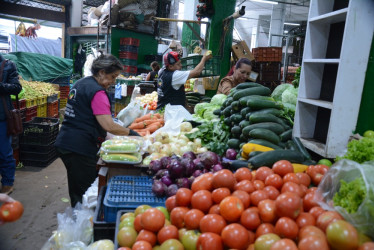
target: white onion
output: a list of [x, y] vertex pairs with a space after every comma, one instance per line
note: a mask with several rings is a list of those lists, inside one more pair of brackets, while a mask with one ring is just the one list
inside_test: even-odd
[[182, 132], [188, 132], [192, 130], [192, 124], [189, 122], [183, 122], [180, 127]]
[[195, 137], [194, 142], [198, 147], [201, 147], [202, 146], [201, 141], [201, 139], [200, 138], [196, 138]]
[[196, 151], [198, 154], [203, 153], [208, 151], [206, 147], [200, 147], [199, 149], [198, 147]]

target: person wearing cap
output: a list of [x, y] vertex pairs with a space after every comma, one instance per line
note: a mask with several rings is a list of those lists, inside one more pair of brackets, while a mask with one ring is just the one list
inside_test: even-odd
[[181, 71], [182, 66], [179, 55], [177, 52], [172, 51], [165, 54], [163, 58], [164, 67], [159, 71], [158, 88], [157, 87], [158, 98], [157, 109], [161, 109], [168, 104], [175, 105], [179, 105], [186, 106], [186, 97], [184, 87], [184, 85], [188, 79], [198, 77], [201, 73], [204, 68], [206, 62], [212, 57], [211, 53], [206, 53], [202, 58], [199, 64], [195, 68], [190, 71]]

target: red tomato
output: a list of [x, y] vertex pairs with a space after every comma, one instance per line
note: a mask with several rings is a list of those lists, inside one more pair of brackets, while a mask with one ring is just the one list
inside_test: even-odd
[[302, 197], [305, 197], [306, 193], [307, 193], [308, 189], [307, 187], [301, 184], [299, 186], [301, 190]]
[[250, 169], [248, 168], [241, 168], [237, 170], [234, 174], [235, 177], [237, 182], [239, 182], [243, 180], [247, 180], [251, 181], [252, 179], [252, 174]]
[[22, 203], [18, 201], [14, 201], [12, 202], [7, 202], [2, 204], [0, 208], [0, 221], [8, 222], [12, 222], [18, 220], [22, 215], [24, 211], [24, 209]]
[[216, 188], [225, 187], [233, 191], [236, 183], [236, 180], [234, 175], [230, 170], [226, 169], [223, 169], [213, 174], [212, 184], [213, 188]]
[[311, 225], [314, 226], [315, 224], [315, 219], [312, 214], [303, 212], [297, 217], [296, 222], [299, 228], [303, 228], [302, 227]]
[[301, 184], [300, 183], [298, 176], [294, 173], [287, 173], [287, 174], [283, 176], [283, 181], [284, 183], [289, 182], [293, 182], [297, 184]]
[[253, 184], [256, 190], [262, 190], [265, 186], [264, 182], [260, 180], [255, 180], [254, 179]]
[[192, 195], [191, 204], [192, 208], [198, 209], [205, 213], [207, 213], [212, 205], [213, 205], [213, 202], [211, 192], [210, 192], [207, 190], [199, 190]]
[[194, 179], [194, 180], [191, 186], [191, 189], [194, 193], [200, 190], [206, 190], [210, 191], [213, 189], [212, 184], [213, 174], [211, 173], [207, 173], [203, 174]]
[[330, 245], [335, 249], [348, 250], [353, 249], [357, 249], [359, 245], [359, 238], [357, 230], [349, 223], [343, 220], [338, 220], [329, 224], [327, 228], [326, 229], [327, 240]]
[[269, 176], [273, 174], [272, 168], [271, 170], [269, 167], [261, 167], [257, 169], [255, 176], [255, 180], [258, 180], [265, 181], [265, 179]]
[[342, 216], [338, 213], [334, 211], [328, 211], [323, 213], [318, 217], [318, 218], [316, 222], [316, 226], [320, 228], [323, 232], [325, 232], [328, 225], [333, 222], [337, 220], [343, 220]]
[[296, 246], [295, 242], [289, 239], [282, 239], [277, 241], [271, 246], [270, 250], [298, 250], [297, 246]]
[[203, 250], [213, 250], [211, 249], [218, 250], [223, 250], [223, 242], [221, 236], [214, 233], [211, 233], [207, 232], [209, 233], [204, 233], [199, 236], [196, 246], [196, 249]]
[[184, 219], [185, 227], [189, 230], [198, 229], [199, 227], [200, 220], [204, 217], [204, 213], [201, 211], [197, 209], [192, 209], [185, 213]]
[[319, 237], [314, 235], [310, 235], [303, 238], [299, 241], [298, 246], [299, 250], [317, 250], [315, 249], [322, 250], [328, 250], [330, 249], [327, 242], [325, 238]]
[[176, 193], [176, 205], [179, 206], [187, 207], [190, 206], [192, 195], [193, 194], [191, 190], [186, 188], [179, 188]]
[[281, 192], [281, 193], [288, 192], [294, 193], [298, 195], [301, 199], [302, 198], [303, 192], [301, 188], [300, 189], [300, 185], [293, 182], [285, 182], [282, 187]]
[[212, 198], [214, 202], [214, 203], [219, 204], [223, 199], [231, 194], [231, 191], [227, 188], [218, 188], [212, 191]]
[[374, 248], [374, 242], [367, 242], [363, 244], [357, 249], [360, 250], [373, 250]]
[[311, 179], [309, 175], [305, 173], [296, 173], [296, 175], [299, 179], [300, 184], [304, 185], [305, 187], [309, 187], [311, 183]]
[[173, 208], [177, 207], [176, 202], [176, 196], [174, 195], [169, 197], [168, 197], [165, 202], [165, 207], [167, 208], [168, 212], [170, 212], [174, 209]]
[[287, 217], [283, 217], [277, 220], [275, 227], [275, 233], [281, 237], [284, 238], [295, 239], [297, 238], [299, 229], [295, 221]]
[[219, 235], [220, 235], [224, 227], [227, 225], [225, 220], [221, 215], [215, 214], [208, 214], [203, 217], [200, 222], [200, 230], [202, 233], [209, 232], [215, 233]]
[[329, 169], [329, 167], [324, 165], [311, 165], [307, 168], [306, 173], [311, 177], [313, 184], [317, 186], [321, 181], [324, 175]]
[[245, 228], [241, 225], [237, 223], [232, 223], [224, 228], [222, 231], [221, 236], [225, 246], [236, 249], [245, 249], [248, 247], [249, 243], [249, 235], [246, 228]]
[[273, 225], [269, 223], [261, 223], [263, 224], [259, 225], [256, 231], [256, 239], [262, 235], [268, 234], [271, 233], [275, 233], [275, 229]]
[[280, 192], [273, 186], [267, 186], [262, 190], [265, 191], [268, 195], [269, 199], [274, 200], [279, 196]]
[[276, 205], [276, 212], [279, 217], [288, 217], [294, 219], [299, 215], [302, 209], [302, 201], [300, 197], [296, 194], [294, 193], [287, 192], [280, 194], [275, 201]]
[[151, 246], [154, 246], [156, 243], [157, 239], [156, 234], [150, 231], [144, 229], [140, 231], [136, 239], [136, 241], [145, 241], [149, 243], [150, 243]]
[[258, 205], [259, 210], [259, 214], [262, 221], [265, 222], [271, 223], [274, 222], [277, 217], [275, 211], [276, 209], [275, 202], [274, 200], [266, 199], [261, 201], [260, 201]]
[[286, 160], [280, 160], [273, 164], [272, 169], [274, 173], [278, 174], [282, 177], [288, 173], [293, 173], [294, 171], [293, 167], [291, 163], [292, 162], [290, 162]]
[[250, 205], [250, 195], [246, 192], [241, 190], [237, 190], [233, 192], [232, 195], [238, 197], [243, 203], [244, 209], [248, 208]]
[[243, 180], [239, 182], [235, 185], [235, 190], [242, 190], [248, 193], [249, 194], [250, 194], [256, 190], [254, 184], [253, 186], [253, 182], [248, 180]]
[[233, 196], [229, 196], [227, 197], [221, 201], [220, 206], [220, 214], [229, 222], [234, 222], [238, 220], [241, 216], [242, 213], [244, 209], [244, 206], [242, 202], [238, 197]]
[[136, 241], [132, 247], [132, 250], [152, 250], [152, 246], [149, 242], [141, 240], [142, 241]]
[[317, 187], [312, 187], [308, 189], [307, 192], [308, 193], [317, 191]]
[[303, 199], [303, 205], [304, 211], [308, 211], [312, 208], [318, 206], [319, 206], [317, 201], [316, 199], [315, 192], [310, 192], [306, 194]]
[[171, 224], [175, 226], [179, 229], [184, 227], [184, 218], [185, 214], [190, 210], [186, 207], [177, 207], [173, 209], [170, 214], [170, 220]]
[[[249, 230], [246, 232], [248, 232], [249, 238], [249, 244], [251, 244], [255, 242], [255, 233]], [[246, 249], [248, 250], [248, 248]]]
[[300, 240], [308, 236], [315, 236], [317, 237], [326, 239], [325, 233], [322, 230], [315, 226], [304, 226], [299, 230], [299, 234], [298, 236], [299, 240]]
[[212, 206], [209, 210], [208, 214], [220, 214], [219, 205], [220, 204], [216, 204]]
[[266, 191], [262, 190], [258, 190], [254, 192], [250, 195], [251, 199], [251, 203], [252, 205], [257, 206], [259, 203], [261, 201], [269, 198], [268, 193]]
[[161, 211], [156, 208], [149, 208], [142, 214], [140, 224], [141, 222], [141, 226], [145, 229], [153, 232], [157, 232], [164, 226], [165, 222], [165, 216]]
[[253, 209], [249, 208], [249, 209], [244, 210], [242, 214], [240, 219], [240, 223], [249, 230], [256, 230], [261, 224], [262, 223], [260, 217], [259, 212]]
[[280, 190], [283, 184], [283, 181], [281, 176], [277, 174], [273, 174], [269, 176], [268, 175], [266, 179], [265, 180], [265, 185], [268, 186], [272, 186]]
[[[316, 221], [318, 219], [319, 215], [320, 215], [324, 212], [326, 211], [322, 208], [318, 206], [311, 208], [309, 211], [310, 214], [312, 214]], [[305, 208], [304, 209], [306, 212]]]
[[134, 229], [138, 232], [140, 232], [143, 228], [141, 224], [141, 218], [142, 214], [138, 214], [135, 218], [134, 223]]
[[178, 229], [176, 226], [172, 225], [169, 225], [164, 227], [158, 232], [157, 237], [158, 243], [161, 244], [165, 241], [169, 239], [174, 239], [178, 240], [179, 238], [179, 234]]

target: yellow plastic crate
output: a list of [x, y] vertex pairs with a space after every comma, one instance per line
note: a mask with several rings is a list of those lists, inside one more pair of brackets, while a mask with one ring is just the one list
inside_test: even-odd
[[37, 107], [37, 117], [47, 117], [47, 103], [39, 105]]
[[37, 98], [37, 105], [41, 105], [47, 103], [47, 95], [43, 95], [45, 96], [41, 96]]
[[27, 108], [32, 107], [37, 105], [37, 98], [32, 98], [30, 99], [26, 99], [26, 106]]
[[67, 101], [69, 99], [65, 98], [64, 99], [60, 99], [60, 109], [66, 107]]

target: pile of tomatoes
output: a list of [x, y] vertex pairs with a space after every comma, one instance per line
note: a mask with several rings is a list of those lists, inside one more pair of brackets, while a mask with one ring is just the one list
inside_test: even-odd
[[[306, 173], [295, 173], [290, 162], [283, 160], [275, 163], [272, 168], [262, 167], [255, 171], [251, 171], [247, 168], [242, 168], [233, 173], [225, 168], [215, 173], [206, 173], [196, 178], [190, 189], [180, 188], [175, 195], [168, 198], [165, 205], [170, 215], [170, 224], [167, 219], [168, 214], [163, 213], [154, 208], [136, 216], [134, 223], [135, 230], [143, 236], [136, 240], [132, 249], [177, 249], [221, 250], [228, 249], [298, 249], [302, 250], [311, 249], [373, 249], [374, 243], [367, 237], [359, 233], [335, 211], [326, 211], [317, 204], [321, 199], [316, 191], [317, 187], [310, 187], [311, 184], [318, 185], [324, 174], [328, 171], [328, 167], [323, 165], [309, 166]], [[141, 240], [142, 248], [136, 246]], [[144, 237], [144, 230], [147, 231], [147, 237]], [[145, 244], [150, 248], [143, 248]]]

